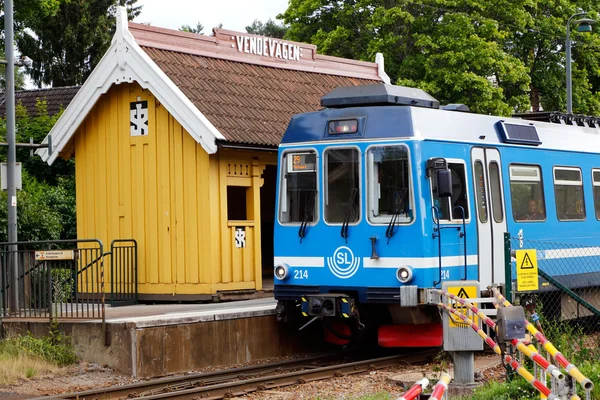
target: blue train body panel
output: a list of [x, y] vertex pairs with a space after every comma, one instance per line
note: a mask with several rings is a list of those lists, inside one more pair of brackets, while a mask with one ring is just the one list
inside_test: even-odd
[[[531, 240], [548, 240], [565, 244], [563, 251], [539, 253], [540, 266], [552, 274], [559, 274], [554, 260], [581, 255], [567, 250], [569, 244], [587, 247], [589, 256], [584, 272], [598, 272], [600, 255], [600, 203], [600, 192], [595, 193], [592, 171], [600, 166], [598, 129], [537, 122], [531, 124], [520, 120], [408, 106], [368, 106], [324, 110], [295, 116], [290, 123], [279, 150], [280, 165], [278, 179], [277, 214], [275, 230], [274, 265], [284, 265], [289, 271], [284, 280], [276, 279], [276, 297], [282, 299], [298, 298], [304, 293], [354, 292], [361, 303], [378, 302], [394, 303], [403, 284], [423, 288], [440, 287], [440, 280], [481, 280], [483, 285], [504, 283], [503, 232]], [[348, 157], [348, 165], [358, 165], [357, 191], [351, 191], [348, 201], [332, 195], [335, 180], [346, 173], [344, 157]], [[452, 176], [452, 192], [448, 199], [434, 195], [434, 169], [428, 170], [434, 159], [442, 159]], [[501, 129], [504, 123], [535, 128], [540, 143], [520, 143]], [[334, 209], [336, 200], [349, 205], [343, 221], [326, 223], [327, 206]], [[301, 180], [297, 173], [314, 173], [315, 189], [288, 189]], [[398, 277], [403, 266], [411, 267], [412, 279], [403, 283]], [[536, 209], [543, 219], [529, 219], [528, 207]], [[407, 174], [408, 180], [398, 184], [398, 174]], [[388, 171], [390, 165], [400, 168], [397, 175]], [[384, 178], [396, 182], [386, 189]], [[468, 214], [463, 224], [460, 207]], [[386, 203], [382, 193], [387, 193], [392, 200]], [[327, 161], [335, 154], [341, 161]], [[293, 215], [292, 207], [299, 207], [298, 215]], [[347, 217], [358, 209], [358, 216]], [[388, 206], [388, 215], [380, 211]], [[392, 225], [395, 214], [398, 222]]]

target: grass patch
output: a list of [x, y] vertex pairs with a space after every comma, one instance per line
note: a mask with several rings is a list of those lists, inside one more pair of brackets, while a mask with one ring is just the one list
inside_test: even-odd
[[0, 341], [0, 385], [13, 383], [24, 378], [29, 379], [42, 374], [54, 373], [58, 371], [60, 367], [72, 364], [76, 362], [76, 356], [73, 348], [68, 338], [61, 334], [57, 334], [55, 330], [50, 336], [39, 338], [34, 337], [30, 335], [12, 335]]

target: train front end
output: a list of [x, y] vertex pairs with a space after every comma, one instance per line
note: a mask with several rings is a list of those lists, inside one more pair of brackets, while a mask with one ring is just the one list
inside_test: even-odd
[[294, 322], [300, 327], [319, 322], [324, 328], [326, 341], [344, 345], [357, 338], [369, 336], [367, 332], [375, 332], [380, 345], [390, 347], [420, 347], [441, 345], [441, 326], [436, 308], [423, 305], [424, 289], [431, 287], [439, 272], [437, 266], [428, 255], [432, 245], [432, 238], [426, 235], [417, 205], [422, 202], [417, 175], [420, 163], [419, 142], [415, 141], [411, 129], [409, 107], [361, 106], [334, 108], [296, 116], [292, 119], [279, 150], [279, 165], [274, 250], [275, 297], [278, 301], [277, 312], [279, 321]]

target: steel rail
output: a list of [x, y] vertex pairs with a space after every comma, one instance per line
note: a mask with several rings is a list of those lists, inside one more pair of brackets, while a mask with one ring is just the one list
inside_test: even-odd
[[161, 399], [201, 399], [205, 400], [226, 398], [243, 395], [258, 390], [265, 390], [279, 387], [359, 373], [399, 365], [397, 364], [424, 361], [439, 351], [428, 351], [417, 353], [391, 356], [326, 366], [313, 365], [317, 361], [321, 361], [331, 358], [339, 353], [301, 359], [199, 374], [190, 375], [185, 377], [167, 378], [124, 386], [101, 389], [55, 396], [50, 398], [57, 399], [97, 400], [108, 399], [123, 399], [140, 398], [148, 400]]
[[224, 370], [196, 373], [184, 376], [178, 376], [168, 377], [133, 383], [133, 384], [95, 389], [79, 392], [56, 395], [49, 397], [42, 397], [31, 400], [68, 399], [92, 399], [96, 400], [130, 398], [149, 391], [178, 387], [182, 387], [186, 385], [194, 386], [212, 384], [235, 379], [243, 379], [252, 376], [303, 367], [307, 368], [312, 364], [332, 358], [342, 356], [343, 353], [338, 352], [330, 353], [296, 359], [279, 361], [278, 362], [241, 367]]

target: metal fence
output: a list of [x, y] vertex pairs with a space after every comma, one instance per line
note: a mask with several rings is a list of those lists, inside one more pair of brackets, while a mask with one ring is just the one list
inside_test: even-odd
[[110, 267], [111, 265], [110, 280], [110, 302], [111, 306], [136, 304], [138, 299], [138, 291], [137, 268], [138, 264], [137, 255], [137, 242], [132, 239], [123, 239], [121, 240], [114, 240], [111, 244], [111, 252], [106, 254], [111, 256]]
[[[76, 240], [6, 243], [0, 243], [0, 318], [87, 319], [105, 320], [106, 293], [112, 306], [137, 303], [137, 243], [133, 240], [116, 240], [112, 242], [110, 252], [105, 253], [102, 242], [96, 239]], [[106, 283], [107, 277], [110, 281], [110, 292]], [[110, 264], [106, 261], [110, 256]]]
[[[531, 314], [536, 313], [549, 323], [559, 322], [570, 325], [580, 333], [600, 332], [600, 252], [597, 247], [567, 243], [531, 240], [512, 236], [510, 240], [511, 254], [511, 275], [513, 283], [513, 296]], [[517, 268], [521, 274], [523, 266], [517, 266], [517, 250], [532, 250], [535, 256], [535, 260], [524, 260], [523, 256], [519, 262], [536, 263], [538, 270], [538, 290], [519, 290], [518, 283]]]

